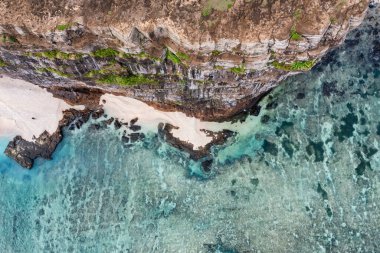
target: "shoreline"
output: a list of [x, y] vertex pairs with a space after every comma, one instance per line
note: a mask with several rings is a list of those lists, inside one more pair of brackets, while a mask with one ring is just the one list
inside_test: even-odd
[[63, 117], [63, 111], [73, 108], [71, 109], [83, 110], [85, 106], [71, 106], [61, 99], [54, 98], [52, 94], [45, 89], [38, 86], [19, 79], [14, 79], [3, 75], [0, 79], [0, 136], [13, 137], [20, 135], [24, 139], [28, 141], [32, 141], [39, 137], [45, 130], [50, 134], [52, 134], [57, 130], [59, 122]]
[[[122, 124], [133, 122], [141, 128], [141, 133], [152, 132], [160, 136], [171, 145], [190, 154], [195, 161], [209, 156], [214, 145], [221, 145], [234, 134], [224, 134], [238, 132], [240, 126], [242, 125], [240, 121], [211, 122], [188, 116], [182, 112], [175, 112], [161, 111], [144, 102], [126, 96], [110, 94], [90, 94], [86, 87], [82, 88], [83, 94], [73, 91], [50, 88], [43, 88], [31, 83], [6, 76], [0, 76], [0, 104], [4, 105], [0, 108], [0, 137], [5, 137], [11, 139], [5, 153], [26, 168], [32, 168], [34, 159], [38, 157], [49, 158], [62, 138], [62, 128], [70, 125], [80, 119], [82, 124], [87, 122], [93, 113], [93, 118], [100, 111], [111, 118], [114, 118]], [[163, 125], [171, 126], [163, 132]], [[69, 100], [70, 96], [76, 96], [73, 102]], [[79, 101], [87, 106], [82, 105], [78, 106]]]
[[188, 116], [182, 112], [167, 112], [158, 110], [147, 104], [138, 100], [128, 97], [106, 94], [101, 97], [100, 104], [103, 108], [106, 114], [117, 119], [123, 123], [127, 123], [137, 118], [137, 124], [141, 126], [143, 131], [150, 131], [156, 133], [159, 131], [159, 123], [168, 124], [172, 126], [170, 133], [171, 133], [173, 137], [185, 143], [192, 145], [194, 151], [202, 149], [213, 141], [213, 137], [207, 132], [220, 132], [224, 130], [237, 131], [240, 123], [225, 122], [221, 123], [219, 122], [203, 121], [197, 118]]

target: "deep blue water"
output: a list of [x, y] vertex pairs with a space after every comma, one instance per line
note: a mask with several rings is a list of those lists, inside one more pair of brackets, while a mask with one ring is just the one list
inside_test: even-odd
[[[224, 146], [214, 149], [213, 173], [209, 176], [203, 174], [195, 163], [188, 159], [186, 155], [167, 145], [156, 136], [150, 136], [133, 147], [125, 147], [120, 140], [120, 133], [110, 129], [98, 132], [88, 131], [86, 127], [73, 132], [67, 131], [51, 161], [38, 160], [32, 172], [24, 170], [0, 153], [0, 252], [380, 252], [380, 35], [379, 14], [367, 18], [359, 29], [352, 32], [342, 46], [331, 52], [310, 72], [292, 77], [285, 81], [263, 101], [260, 116], [247, 118], [241, 133]], [[7, 140], [0, 140], [0, 151], [5, 149]]]

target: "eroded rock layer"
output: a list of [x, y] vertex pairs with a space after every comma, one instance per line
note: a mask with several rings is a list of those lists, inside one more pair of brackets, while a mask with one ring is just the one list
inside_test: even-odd
[[29, 0], [5, 0], [0, 3], [0, 33], [2, 37], [0, 44], [0, 71], [15, 77], [19, 77], [42, 86], [76, 87], [80, 85], [97, 86], [109, 92], [117, 92], [142, 100], [162, 109], [183, 111], [190, 115], [210, 120], [226, 119], [253, 105], [259, 97], [271, 90], [283, 78], [296, 72], [309, 70], [327, 50], [342, 41], [349, 29], [357, 26], [363, 19], [369, 0], [269, 1], [246, 0], [158, 1], [85, 0], [75, 1], [51, 1], [45, 2]]

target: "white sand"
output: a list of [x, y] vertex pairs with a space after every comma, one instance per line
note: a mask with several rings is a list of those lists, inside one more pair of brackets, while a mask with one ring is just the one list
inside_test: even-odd
[[207, 137], [205, 133], [200, 129], [204, 129], [216, 132], [226, 129], [233, 130], [237, 130], [239, 124], [209, 122], [205, 122], [193, 117], [189, 117], [180, 112], [166, 112], [160, 111], [138, 100], [132, 98], [108, 94], [101, 96], [101, 101], [106, 99], [106, 103], [101, 102], [106, 114], [116, 118], [125, 123], [126, 123], [135, 118], [139, 118], [136, 124], [142, 126], [142, 131], [147, 131], [158, 132], [158, 123], [169, 123], [179, 128], [172, 131], [174, 137], [179, 138], [179, 139], [193, 144], [195, 150], [203, 147], [213, 140], [211, 137]]
[[62, 100], [53, 97], [53, 95], [44, 89], [30, 83], [24, 81], [3, 76], [4, 77], [0, 77], [0, 136], [15, 137], [16, 135], [20, 135], [25, 139], [29, 141], [33, 141], [33, 136], [38, 137], [46, 130], [51, 134], [57, 130], [59, 122], [63, 116], [63, 111], [70, 108], [74, 108], [79, 110], [83, 110], [85, 106], [78, 106], [74, 107], [69, 105]]

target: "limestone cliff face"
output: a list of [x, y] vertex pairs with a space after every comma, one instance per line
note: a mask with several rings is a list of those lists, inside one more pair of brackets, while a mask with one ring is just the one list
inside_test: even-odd
[[349, 30], [361, 24], [370, 0], [235, 0], [85, 0], [66, 1], [14, 0], [2, 0], [0, 4], [0, 33], [2, 37], [0, 44], [0, 67], [3, 72], [26, 79], [40, 85], [58, 85], [62, 86], [93, 85], [109, 91], [118, 92], [135, 97], [167, 109], [177, 109], [202, 118], [217, 119], [229, 117], [243, 110], [276, 85], [279, 80], [295, 72], [308, 70], [330, 48], [342, 41]]

